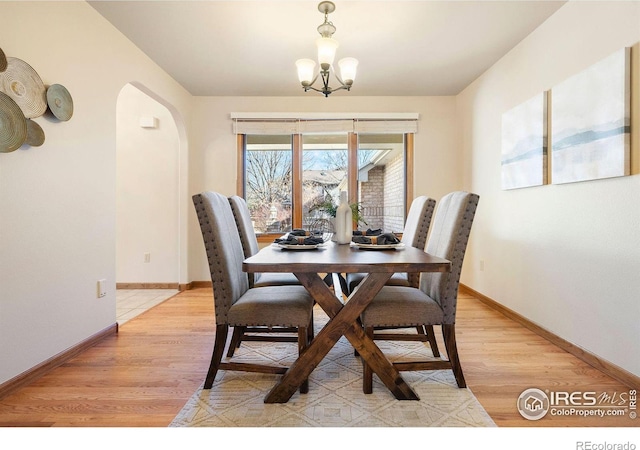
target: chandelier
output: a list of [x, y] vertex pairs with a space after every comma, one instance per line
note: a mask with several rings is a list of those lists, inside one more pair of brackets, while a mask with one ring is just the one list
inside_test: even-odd
[[[328, 15], [335, 10], [335, 4], [330, 1], [323, 1], [318, 4], [318, 10], [324, 14], [324, 22], [317, 29], [321, 37], [316, 40], [316, 44], [318, 49], [318, 61], [320, 65], [319, 73], [315, 73], [316, 62], [310, 59], [300, 59], [296, 61], [297, 70], [299, 79], [305, 92], [311, 90], [322, 93], [326, 98], [333, 92], [344, 89], [349, 91], [351, 88], [356, 75], [356, 71], [358, 63], [357, 59], [350, 57], [343, 58], [338, 63], [340, 70], [340, 77], [336, 72], [333, 66], [336, 50], [339, 45], [338, 41], [332, 38], [337, 28], [328, 20]], [[329, 79], [332, 72], [340, 85], [337, 89], [329, 87]], [[312, 86], [320, 76], [322, 81], [322, 87], [318, 88]]]

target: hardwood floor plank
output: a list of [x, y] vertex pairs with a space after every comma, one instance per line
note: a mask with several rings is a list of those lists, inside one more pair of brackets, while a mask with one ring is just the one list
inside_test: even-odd
[[[210, 359], [215, 331], [211, 288], [198, 288], [185, 291], [124, 324], [117, 335], [109, 337], [27, 386], [0, 400], [0, 427], [166, 427], [204, 380]], [[499, 427], [638, 427], [640, 421], [622, 417], [594, 417], [548, 416], [538, 421], [529, 421], [520, 416], [516, 407], [518, 396], [526, 389], [534, 387], [544, 390], [612, 392], [629, 392], [627, 387], [467, 294], [460, 294], [456, 325], [458, 348], [467, 384]], [[439, 348], [444, 349], [441, 333], [436, 329]]]

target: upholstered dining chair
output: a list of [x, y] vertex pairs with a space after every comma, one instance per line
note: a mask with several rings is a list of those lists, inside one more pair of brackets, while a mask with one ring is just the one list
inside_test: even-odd
[[[245, 258], [252, 256], [259, 251], [259, 245], [252, 222], [249, 208], [244, 198], [236, 195], [228, 198], [240, 237]], [[249, 274], [250, 287], [257, 287], [287, 285], [300, 285], [300, 283], [293, 273], [254, 273]]]
[[[451, 260], [451, 271], [444, 273], [421, 273], [419, 288], [402, 286], [384, 286], [360, 316], [366, 334], [374, 339], [374, 330], [378, 327], [413, 327], [423, 325], [441, 325], [448, 360], [397, 362], [393, 365], [399, 370], [431, 370], [447, 368], [452, 369], [459, 387], [466, 387], [466, 385], [458, 355], [455, 334], [457, 296], [461, 271], [469, 236], [479, 199], [477, 194], [459, 191], [445, 195], [439, 202], [431, 232], [426, 247], [426, 253]], [[372, 393], [372, 370], [364, 363], [363, 378], [363, 389], [365, 393]]]
[[[402, 241], [405, 245], [410, 246], [424, 250], [436, 202], [435, 200], [426, 196], [419, 196], [412, 201], [405, 224], [402, 237]], [[434, 356], [439, 357], [440, 355], [433, 326], [416, 326], [417, 334], [413, 336], [416, 341], [429, 342]], [[418, 287], [420, 274], [394, 273], [386, 285]], [[348, 273], [346, 277], [349, 292], [352, 292], [365, 276], [365, 274], [359, 273]], [[394, 333], [385, 333], [384, 339], [394, 339]], [[407, 334], [399, 334], [397, 339], [406, 339]]]
[[[284, 342], [297, 342], [296, 329], [290, 327], [286, 328], [276, 327], [244, 327], [238, 326], [233, 328], [232, 338], [228, 349], [227, 356], [232, 357], [243, 341]], [[240, 238], [245, 259], [259, 252], [259, 245], [252, 222], [249, 208], [244, 198], [236, 195], [228, 198]], [[302, 285], [293, 273], [248, 273], [250, 288], [257, 287], [292, 285]]]
[[[436, 201], [426, 196], [420, 196], [415, 198], [412, 202], [406, 219], [401, 241], [406, 245], [415, 247], [420, 249], [424, 249], [426, 243], [431, 221], [435, 207]], [[412, 286], [417, 287], [419, 282], [419, 274], [395, 273], [389, 280], [388, 285]], [[365, 275], [361, 273], [347, 273], [346, 278], [349, 292], [353, 291], [357, 285], [361, 282]]]
[[[273, 286], [249, 288], [248, 276], [242, 269], [242, 263], [245, 258], [233, 214], [227, 197], [215, 192], [205, 192], [192, 196], [200, 225], [208, 260], [213, 288], [216, 328], [214, 348], [204, 387], [210, 389], [219, 369], [278, 374], [286, 372], [286, 367], [226, 361], [221, 361], [227, 339], [229, 327], [263, 326], [270, 327], [295, 327], [298, 331], [298, 351], [301, 352], [307, 347], [313, 336], [312, 325], [312, 310], [314, 303], [312, 298], [303, 286]], [[299, 389], [303, 393], [308, 391], [308, 380]]]

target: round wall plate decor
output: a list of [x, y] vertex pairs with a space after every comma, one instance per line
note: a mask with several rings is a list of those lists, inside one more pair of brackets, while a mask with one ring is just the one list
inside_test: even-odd
[[45, 112], [47, 107], [46, 96], [46, 89], [40, 77], [34, 69], [28, 64], [20, 59], [12, 57], [7, 57], [7, 67], [5, 71], [0, 73], [0, 90], [11, 97], [19, 106], [26, 118], [33, 118], [41, 116]]
[[40, 146], [44, 143], [45, 139], [44, 131], [38, 123], [30, 119], [26, 119], [27, 129], [27, 136], [24, 144], [35, 147]]
[[8, 153], [17, 149], [25, 142], [27, 135], [27, 127], [26, 120], [22, 111], [15, 101], [11, 97], [0, 91], [0, 152], [4, 153]]
[[53, 84], [47, 89], [46, 96], [49, 108], [56, 118], [62, 121], [67, 121], [73, 116], [73, 101], [71, 95], [65, 87], [59, 84]]
[[1, 48], [0, 49], [0, 72], [2, 72], [6, 70], [7, 66], [7, 61], [6, 56]]

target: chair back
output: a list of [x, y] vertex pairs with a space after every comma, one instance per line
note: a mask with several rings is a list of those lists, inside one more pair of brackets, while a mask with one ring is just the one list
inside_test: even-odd
[[216, 324], [224, 324], [228, 322], [228, 312], [230, 307], [249, 289], [248, 276], [242, 269], [242, 263], [245, 258], [231, 207], [227, 197], [215, 192], [204, 192], [193, 196], [193, 201], [200, 225], [208, 260], [213, 288]]
[[436, 201], [426, 196], [419, 196], [412, 201], [406, 220], [403, 232], [402, 241], [405, 245], [412, 246], [424, 250], [432, 218], [436, 203]]
[[475, 213], [479, 199], [478, 195], [466, 192], [458, 191], [446, 195], [439, 201], [431, 231], [426, 247], [427, 253], [447, 259], [451, 262], [451, 271], [446, 273], [421, 273], [420, 289], [428, 295], [440, 305], [444, 313], [443, 324], [454, 324], [457, 302], [457, 296], [462, 265]]
[[255, 255], [259, 251], [259, 247], [254, 228], [252, 222], [249, 208], [245, 200], [241, 197], [236, 195], [228, 198], [239, 233], [245, 258]]

